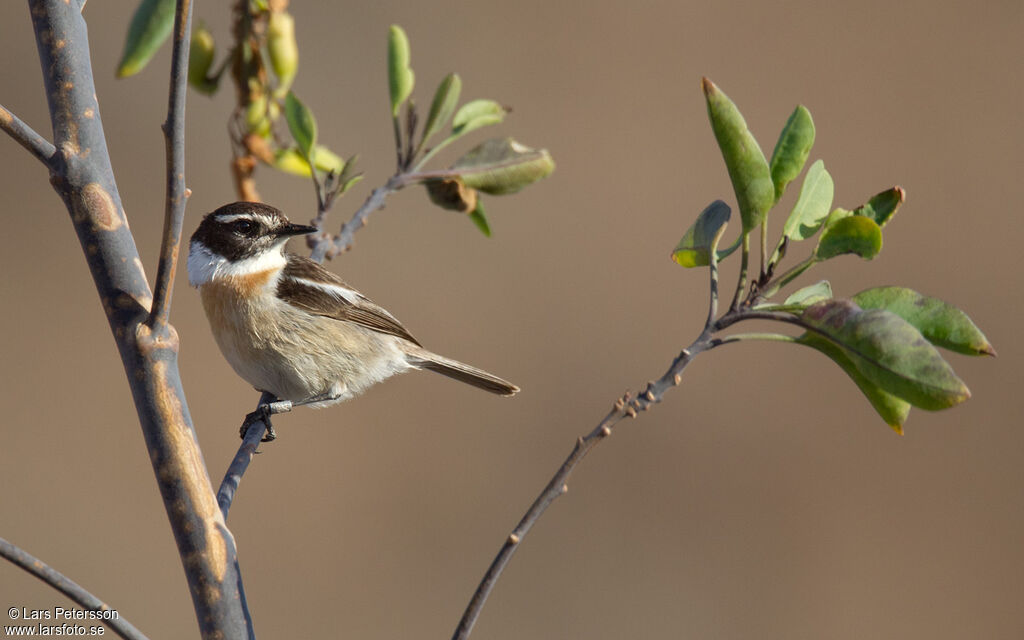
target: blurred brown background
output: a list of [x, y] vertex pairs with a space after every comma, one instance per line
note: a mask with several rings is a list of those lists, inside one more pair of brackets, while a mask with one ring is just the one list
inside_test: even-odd
[[[795, 103], [808, 105], [819, 129], [813, 158], [823, 158], [836, 181], [836, 203], [849, 207], [898, 182], [909, 200], [886, 232], [884, 253], [870, 263], [843, 257], [807, 275], [805, 284], [827, 276], [841, 296], [878, 284], [903, 284], [967, 309], [998, 349], [999, 359], [948, 357], [975, 394], [969, 403], [938, 415], [914, 411], [902, 439], [888, 429], [836, 366], [812, 352], [781, 344], [743, 344], [702, 356], [656, 410], [622, 426], [581, 465], [569, 489], [534, 529], [500, 582], [476, 629], [476, 638], [627, 637], [901, 639], [1024, 638], [1024, 443], [1019, 330], [1020, 165], [1024, 4], [1013, 3], [452, 2], [293, 3], [303, 60], [295, 89], [318, 114], [323, 141], [346, 155], [358, 151], [367, 179], [334, 209], [335, 229], [394, 168], [384, 60], [387, 26], [400, 22], [410, 37], [421, 106], [448, 70], [462, 74], [465, 99], [489, 96], [515, 108], [505, 125], [474, 136], [505, 135], [552, 150], [557, 173], [519, 195], [486, 200], [495, 237], [485, 240], [468, 221], [430, 206], [419, 188], [398, 194], [357, 237], [356, 248], [328, 266], [395, 313], [427, 346], [514, 380], [524, 392], [505, 401], [427, 373], [402, 376], [345, 405], [276, 418], [280, 439], [253, 462], [230, 515], [257, 630], [262, 638], [446, 638], [500, 543], [580, 435], [590, 430], [619, 394], [662, 374], [674, 355], [698, 333], [706, 311], [706, 273], [679, 269], [667, 256], [696, 213], [714, 198], [734, 199], [707, 118], [698, 80], [707, 74], [737, 102], [768, 154]], [[22, 545], [109, 602], [154, 639], [197, 636], [190, 600], [119, 361], [67, 215], [37, 162], [0, 135], [0, 179], [5, 197], [2, 270], [2, 536]], [[162, 213], [166, 51], [139, 77], [119, 82], [112, 77], [134, 2], [92, 0], [87, 7], [99, 99], [123, 202], [151, 279], [155, 274]], [[220, 358], [182, 264], [172, 318], [182, 338], [181, 371], [193, 416], [215, 484], [238, 445], [237, 426], [257, 397]], [[191, 93], [188, 119], [189, 234], [202, 214], [233, 198], [225, 122], [233, 97], [228, 89], [212, 100]], [[21, 2], [0, 3], [1, 102], [48, 136], [49, 126], [28, 12]], [[44, 609], [69, 602], [18, 570], [0, 562], [0, 604]], [[258, 176], [263, 196], [302, 222], [314, 212], [309, 184], [264, 170]], [[225, 3], [198, 3], [197, 13], [225, 43], [229, 19]], [[734, 283], [735, 259], [723, 268]]]

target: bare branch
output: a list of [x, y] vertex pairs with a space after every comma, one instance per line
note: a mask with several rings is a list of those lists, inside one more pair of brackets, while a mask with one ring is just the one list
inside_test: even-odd
[[[227, 521], [228, 513], [241, 480], [249, 465], [267, 429], [265, 421], [257, 421], [250, 426], [237, 452], [224, 476], [217, 494], [217, 501], [224, 520]], [[261, 397], [258, 406], [271, 402], [276, 399], [272, 394], [264, 393]]]
[[151, 330], [164, 331], [168, 323], [174, 282], [181, 240], [186, 201], [189, 193], [185, 186], [184, 165], [185, 134], [184, 129], [189, 51], [191, 36], [192, 0], [178, 0], [173, 36], [173, 44], [167, 118], [162, 127], [165, 137], [166, 159], [166, 192], [165, 215], [160, 257], [154, 295], [154, 301], [147, 323]]
[[0, 128], [7, 133], [47, 167], [51, 167], [52, 157], [56, 151], [54, 145], [44, 138], [16, 116], [0, 104]]
[[[6, 559], [65, 595], [86, 610], [98, 612], [111, 612], [117, 611], [69, 578], [21, 548], [0, 537], [0, 556]], [[119, 614], [115, 616], [98, 618], [102, 623], [123, 638], [127, 640], [148, 640], [147, 637]]]
[[567, 482], [575, 468], [593, 447], [610, 435], [614, 426], [625, 417], [636, 417], [639, 411], [645, 411], [652, 405], [661, 401], [664, 394], [668, 389], [679, 384], [682, 372], [697, 355], [711, 347], [709, 332], [707, 328], [689, 348], [682, 350], [659, 380], [648, 383], [643, 392], [635, 396], [628, 392], [616, 401], [612, 408], [589, 434], [578, 439], [569, 455], [508, 537], [475, 591], [453, 635], [453, 640], [465, 640], [469, 635], [492, 589], [513, 554], [535, 523], [551, 504], [568, 490]]
[[656, 381], [649, 382], [641, 393], [635, 396], [628, 392], [616, 401], [612, 408], [589, 434], [578, 439], [572, 451], [508, 537], [475, 591], [453, 635], [453, 640], [465, 640], [469, 635], [494, 585], [525, 536], [552, 502], [567, 491], [567, 481], [575, 468], [592, 448], [609, 435], [616, 424], [626, 417], [636, 418], [639, 412], [648, 410], [652, 405], [661, 402], [668, 389], [680, 385], [682, 373], [697, 355], [723, 344], [755, 339], [793, 342], [793, 337], [778, 334], [756, 333], [716, 339], [713, 334], [743, 320], [771, 320], [803, 326], [799, 319], [788, 313], [769, 311], [755, 311], [745, 308], [728, 310], [720, 319], [712, 321], [717, 307], [717, 262], [716, 249], [713, 245], [711, 252], [711, 295], [709, 305], [709, 320], [698, 338], [688, 347], [680, 352], [663, 375]]
[[322, 232], [312, 235], [310, 239], [312, 251], [311, 258], [320, 263], [326, 258], [332, 258], [341, 253], [350, 249], [354, 242], [354, 235], [365, 225], [370, 214], [384, 206], [385, 201], [388, 196], [418, 179], [418, 174], [399, 173], [391, 177], [383, 186], [376, 188], [348, 222], [344, 223], [338, 235], [332, 239], [329, 234]]

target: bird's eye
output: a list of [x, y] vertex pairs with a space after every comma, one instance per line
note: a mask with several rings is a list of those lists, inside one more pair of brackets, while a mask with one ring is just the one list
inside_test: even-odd
[[256, 230], [256, 224], [250, 220], [242, 218], [231, 223], [232, 231], [241, 235], [252, 235]]

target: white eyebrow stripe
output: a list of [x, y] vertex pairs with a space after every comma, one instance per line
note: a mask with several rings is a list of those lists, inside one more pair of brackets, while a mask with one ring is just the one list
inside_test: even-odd
[[256, 212], [243, 212], [245, 213], [227, 214], [221, 214], [216, 217], [217, 221], [225, 224], [233, 222], [240, 219], [258, 220], [267, 226], [273, 226], [273, 220], [269, 217], [263, 214]]
[[248, 213], [228, 214], [221, 214], [216, 216], [216, 220], [220, 222], [229, 223], [235, 221], [239, 219], [251, 219], [256, 217], [256, 214], [246, 212]]
[[335, 297], [339, 298], [352, 305], [357, 305], [366, 300], [365, 296], [353, 289], [348, 288], [329, 283], [318, 282], [303, 278], [288, 277], [288, 279], [303, 286], [314, 288], [318, 290], [323, 291]]

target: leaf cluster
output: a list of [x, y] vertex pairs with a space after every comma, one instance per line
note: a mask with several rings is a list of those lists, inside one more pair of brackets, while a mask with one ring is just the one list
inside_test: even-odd
[[[357, 156], [345, 158], [319, 142], [317, 120], [311, 108], [291, 90], [298, 68], [299, 58], [293, 18], [279, 3], [251, 0], [236, 29], [236, 40], [226, 58], [215, 68], [216, 50], [213, 35], [201, 24], [193, 31], [188, 80], [193, 89], [205, 94], [215, 94], [224, 71], [231, 66], [241, 98], [235, 125], [237, 146], [245, 148], [252, 157], [280, 171], [314, 179], [321, 212], [363, 177], [354, 169]], [[393, 24], [388, 31], [387, 66], [390, 114], [394, 129], [398, 174], [404, 178], [400, 184], [423, 183], [431, 201], [442, 208], [463, 213], [488, 237], [491, 232], [480, 193], [491, 195], [512, 194], [553, 172], [555, 163], [547, 150], [530, 148], [510, 138], [489, 139], [466, 152], [446, 169], [427, 171], [423, 167], [441, 150], [476, 130], [503, 122], [509, 110], [492, 99], [473, 99], [459, 106], [463, 82], [457, 73], [447, 74], [437, 86], [421, 132], [417, 132], [420, 117], [412, 97], [415, 80], [408, 37], [402, 28]], [[124, 77], [139, 72], [169, 36], [174, 15], [175, 0], [141, 0], [128, 31], [118, 75]], [[278, 124], [283, 120], [287, 126], [288, 140]]]
[[[804, 328], [804, 333], [796, 338], [771, 334], [756, 337], [789, 341], [811, 347], [835, 361], [858, 386], [884, 421], [900, 432], [912, 405], [927, 410], [944, 410], [968, 399], [970, 394], [936, 347], [970, 355], [996, 355], [992, 346], [965, 313], [947, 303], [902, 287], [887, 286], [865, 290], [849, 299], [835, 298], [827, 280], [802, 288], [778, 304], [770, 299], [780, 290], [815, 265], [848, 253], [870, 261], [882, 250], [882, 231], [903, 203], [907, 194], [898, 185], [882, 191], [851, 210], [833, 205], [834, 183], [822, 160], [816, 160], [803, 172], [815, 140], [815, 127], [810, 112], [802, 105], [796, 107], [784, 126], [768, 160], [734, 102], [706, 77], [702, 83], [710, 121], [735, 192], [742, 224], [740, 237], [728, 248], [720, 251], [717, 244], [732, 212], [726, 203], [718, 199], [701, 212], [672, 252], [672, 258], [683, 267], [711, 266], [717, 279], [717, 263], [742, 247], [741, 271], [732, 305], [717, 325], [709, 317], [709, 329], [722, 328], [746, 316], [778, 320]], [[773, 251], [767, 251], [767, 216], [800, 173], [804, 174], [797, 200], [789, 212]], [[759, 228], [761, 232], [761, 271], [746, 291], [746, 274], [750, 245], [749, 235]], [[811, 254], [787, 271], [775, 275], [790, 246], [816, 238]]]
[[[396, 145], [398, 170], [415, 176], [424, 184], [431, 202], [447, 210], [465, 213], [484, 235], [491, 236], [491, 231], [479, 193], [491, 195], [512, 194], [548, 175], [554, 170], [554, 162], [547, 150], [530, 148], [510, 138], [489, 139], [466, 152], [446, 170], [424, 171], [424, 166], [442, 150], [473, 131], [503, 122], [509, 110], [492, 99], [473, 99], [459, 106], [463, 82], [456, 72], [444, 77], [436, 88], [421, 134], [417, 134], [419, 114], [412, 96], [416, 77], [410, 65], [410, 49], [407, 36], [401, 27], [394, 25], [390, 28], [388, 43], [388, 73], [391, 111]], [[431, 147], [431, 141], [438, 135], [443, 136]]]

